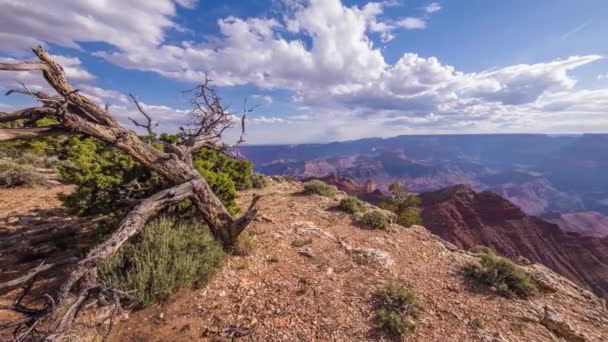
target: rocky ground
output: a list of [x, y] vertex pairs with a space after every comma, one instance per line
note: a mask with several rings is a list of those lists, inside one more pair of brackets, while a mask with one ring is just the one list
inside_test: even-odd
[[[462, 265], [477, 256], [458, 249], [419, 226], [407, 229], [395, 225], [388, 231], [375, 231], [364, 229], [353, 220], [352, 216], [335, 210], [338, 199], [300, 195], [300, 183], [272, 181], [262, 192], [264, 196], [260, 203], [261, 217], [248, 228], [255, 235], [256, 247], [248, 257], [229, 257], [223, 269], [206, 288], [182, 292], [167, 302], [121, 315], [110, 341], [360, 341], [388, 339], [377, 332], [371, 300], [373, 293], [389, 282], [399, 283], [417, 293], [420, 309], [417, 332], [404, 338], [409, 341], [557, 341], [556, 331], [570, 341], [604, 341], [608, 339], [608, 313], [602, 300], [539, 265], [524, 266], [543, 284], [544, 291], [531, 300], [506, 299], [465, 279], [460, 270]], [[20, 208], [18, 215], [27, 216], [28, 210], [36, 210], [35, 203], [26, 207], [16, 204], [14, 199], [0, 203], [5, 222], [14, 221], [6, 216], [5, 206]], [[21, 220], [0, 227], [2, 243], [6, 240], [5, 229], [18, 230]], [[239, 201], [243, 207], [248, 204], [255, 191], [247, 191], [240, 194]], [[27, 202], [39, 196], [36, 191], [49, 191], [42, 189], [32, 189], [28, 196], [18, 197]], [[0, 200], [9, 195], [0, 192]]]
[[[395, 282], [411, 288], [418, 296], [421, 309], [418, 332], [405, 339], [411, 341], [554, 341], [557, 337], [549, 329], [567, 331], [570, 340], [605, 341], [608, 337], [608, 318], [603, 302], [590, 293], [577, 287], [567, 280], [538, 265], [527, 266], [547, 288], [541, 295], [532, 300], [506, 299], [467, 281], [459, 270], [465, 262], [475, 257], [436, 237], [420, 226], [409, 229], [393, 226], [390, 231], [374, 231], [363, 229], [353, 221], [352, 216], [335, 210], [338, 199], [300, 195], [301, 185], [287, 182], [273, 182], [263, 192], [265, 196], [260, 202], [262, 217], [249, 228], [257, 237], [257, 247], [251, 255], [244, 257], [231, 257], [220, 274], [204, 289], [184, 292], [169, 302], [131, 313], [129, 319], [119, 324], [113, 336], [113, 341], [228, 341], [233, 336], [243, 335], [243, 341], [365, 341], [385, 338], [376, 333], [370, 298], [374, 292], [389, 282]], [[255, 191], [248, 191], [240, 195], [241, 205], [246, 205]]]

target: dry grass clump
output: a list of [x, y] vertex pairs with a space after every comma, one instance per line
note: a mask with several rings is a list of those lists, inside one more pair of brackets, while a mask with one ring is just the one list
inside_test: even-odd
[[36, 186], [43, 183], [44, 179], [36, 170], [32, 165], [9, 162], [0, 162], [0, 187]]

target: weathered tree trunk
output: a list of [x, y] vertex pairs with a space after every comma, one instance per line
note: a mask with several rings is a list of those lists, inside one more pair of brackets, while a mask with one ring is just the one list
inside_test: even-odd
[[[141, 139], [133, 132], [122, 127], [108, 112], [70, 86], [60, 65], [54, 62], [42, 46], [32, 50], [40, 62], [0, 63], [0, 70], [13, 71], [25, 71], [40, 70], [48, 83], [58, 94], [53, 96], [40, 92], [33, 93], [26, 88], [22, 90], [12, 90], [7, 93], [20, 93], [29, 95], [42, 103], [41, 107], [29, 108], [12, 113], [0, 113], [0, 123], [18, 120], [33, 122], [43, 117], [55, 117], [60, 124], [50, 127], [0, 128], [0, 142], [22, 139], [33, 139], [46, 136], [80, 134], [93, 137], [124, 152], [150, 170], [155, 172], [175, 186], [162, 191], [142, 201], [123, 219], [118, 228], [109, 238], [77, 263], [63, 285], [55, 301], [48, 299], [50, 304], [42, 311], [29, 309], [20, 311], [29, 314], [29, 319], [24, 321], [30, 332], [39, 320], [51, 314], [55, 306], [65, 305], [66, 298], [79, 282], [86, 283], [85, 288], [80, 290], [76, 302], [69, 306], [57, 324], [57, 328], [47, 336], [51, 339], [55, 338], [69, 326], [88, 297], [92, 288], [97, 266], [116, 252], [123, 243], [143, 229], [147, 220], [164, 208], [189, 198], [197, 208], [203, 220], [209, 227], [214, 237], [227, 249], [232, 248], [243, 230], [255, 218], [257, 211], [255, 205], [260, 197], [255, 197], [246, 213], [241, 218], [233, 218], [205, 180], [192, 166], [192, 152], [203, 146], [223, 151], [227, 146], [219, 143], [222, 133], [233, 124], [231, 116], [221, 105], [218, 98], [206, 79], [198, 94], [204, 102], [192, 101], [198, 109], [195, 116], [200, 122], [192, 130], [184, 130], [181, 143], [165, 145], [165, 151], [159, 150]], [[37, 274], [51, 268], [40, 266], [28, 275], [0, 285], [0, 288], [17, 286], [26, 283], [26, 294]], [[148, 118], [147, 128], [152, 140], [152, 121], [132, 95], [138, 110]], [[15, 310], [22, 308], [20, 301], [15, 306]], [[243, 134], [244, 126], [245, 110], [242, 120]], [[242, 133], [239, 142], [243, 140]]]

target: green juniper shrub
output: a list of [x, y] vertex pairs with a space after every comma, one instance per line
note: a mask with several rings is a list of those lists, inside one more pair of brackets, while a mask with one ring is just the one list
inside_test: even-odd
[[379, 210], [373, 210], [368, 212], [367, 212], [362, 216], [361, 221], [365, 226], [371, 229], [386, 229], [389, 225], [389, 220], [386, 214]]
[[492, 252], [486, 254], [482, 254], [479, 262], [475, 261], [465, 264], [464, 269], [465, 275], [495, 289], [501, 295], [507, 297], [520, 296], [518, 297], [527, 298], [533, 296], [538, 293], [538, 286], [534, 279], [523, 269], [508, 259], [497, 255]]
[[390, 211], [396, 214], [396, 223], [405, 227], [409, 227], [416, 224], [421, 224], [422, 222], [419, 212], [420, 211], [419, 207], [421, 203], [420, 197], [415, 195], [409, 194], [405, 186], [397, 183], [393, 183], [389, 185], [390, 196], [387, 196], [382, 199], [379, 205], [380, 208]]
[[236, 190], [242, 190], [252, 188], [252, 180], [253, 168], [252, 163], [246, 160], [241, 160], [227, 156], [212, 149], [202, 148], [195, 152], [193, 156], [193, 159], [195, 167], [198, 171], [205, 170], [218, 174], [225, 174], [229, 180], [233, 183]]
[[328, 197], [332, 197], [336, 195], [337, 191], [336, 187], [327, 184], [319, 180], [314, 180], [304, 183], [304, 193], [308, 195], [318, 195]]
[[103, 263], [98, 269], [101, 283], [109, 287], [114, 287], [124, 291], [135, 291], [133, 295], [137, 305], [144, 306], [162, 300], [182, 289], [204, 286], [221, 266], [225, 257], [222, 247], [215, 240], [204, 225], [186, 221], [178, 221], [169, 217], [162, 217], [147, 224], [144, 230], [135, 238], [127, 243], [109, 260]]
[[355, 197], [350, 196], [341, 200], [339, 206], [340, 209], [346, 212], [353, 214], [357, 213], [362, 212], [365, 210], [365, 206], [360, 200]]
[[[124, 206], [120, 204], [127, 198], [143, 198], [170, 186], [159, 176], [117, 149], [91, 138], [71, 137], [57, 148], [60, 159], [66, 160], [66, 164], [59, 168], [63, 180], [77, 186], [74, 192], [61, 198], [70, 213], [79, 216], [102, 214], [113, 216], [119, 219], [124, 213]], [[232, 215], [238, 212], [235, 200], [237, 189], [251, 188], [251, 162], [236, 160], [210, 149], [202, 149], [193, 154], [193, 165], [206, 179], [212, 189]], [[172, 135], [161, 135], [161, 139], [171, 141]], [[155, 147], [162, 149], [162, 145], [157, 143]]]
[[407, 207], [400, 210], [396, 213], [396, 223], [404, 227], [410, 227], [413, 225], [418, 225], [422, 224], [422, 220], [419, 214], [419, 209], [412, 207]]
[[417, 302], [416, 295], [411, 291], [403, 287], [396, 284], [389, 284], [374, 294], [373, 302], [376, 315], [376, 319], [382, 330], [389, 335], [399, 336], [417, 331], [417, 326], [416, 321], [418, 317], [419, 308]]
[[254, 173], [252, 173], [250, 178], [251, 180], [252, 187], [257, 189], [261, 189], [267, 186], [267, 181], [266, 177], [260, 174]]

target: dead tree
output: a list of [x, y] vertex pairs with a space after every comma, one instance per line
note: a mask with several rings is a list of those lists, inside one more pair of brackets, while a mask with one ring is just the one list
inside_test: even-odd
[[[42, 104], [38, 107], [29, 108], [10, 113], [0, 113], [0, 123], [15, 122], [32, 123], [41, 118], [52, 117], [59, 123], [49, 127], [33, 127], [27, 124], [21, 124], [16, 128], [0, 128], [0, 142], [60, 135], [83, 135], [93, 137], [124, 152], [152, 171], [156, 172], [173, 186], [138, 202], [120, 223], [116, 231], [104, 242], [88, 253], [86, 257], [76, 263], [56, 296], [45, 301], [49, 303], [42, 311], [32, 310], [22, 310], [30, 319], [20, 323], [32, 327], [42, 318], [48, 318], [56, 307], [66, 306], [68, 296], [76, 290], [76, 298], [57, 322], [52, 330], [53, 334], [61, 334], [70, 324], [86, 299], [100, 289], [95, 280], [97, 266], [116, 252], [124, 242], [139, 232], [147, 221], [161, 210], [185, 199], [190, 199], [215, 238], [228, 250], [234, 246], [239, 235], [257, 215], [256, 203], [260, 197], [255, 197], [245, 214], [237, 218], [232, 217], [205, 180], [192, 165], [192, 153], [203, 147], [224, 151], [231, 146], [221, 143], [222, 134], [233, 125], [234, 118], [222, 104], [208, 80], [194, 90], [193, 107], [190, 126], [180, 129], [177, 143], [166, 144], [163, 152], [139, 138], [137, 134], [121, 126], [112, 115], [75, 89], [67, 82], [63, 68], [40, 46], [32, 50], [39, 60], [35, 62], [0, 63], [0, 70], [11, 71], [41, 71], [44, 78], [57, 94], [51, 95], [41, 92], [32, 92], [25, 88], [12, 90], [7, 93], [24, 93]], [[134, 123], [147, 129], [152, 140], [154, 124], [133, 96], [137, 109], [147, 118], [147, 124]], [[10, 286], [18, 286], [32, 281], [37, 273], [47, 268], [38, 268], [29, 276], [11, 282]], [[244, 110], [241, 123], [242, 132], [238, 142], [243, 141], [246, 114], [249, 110]]]

